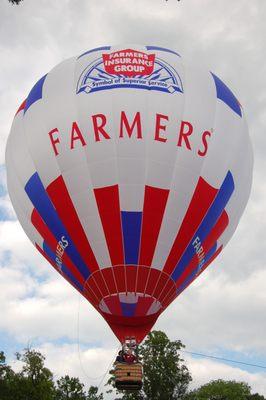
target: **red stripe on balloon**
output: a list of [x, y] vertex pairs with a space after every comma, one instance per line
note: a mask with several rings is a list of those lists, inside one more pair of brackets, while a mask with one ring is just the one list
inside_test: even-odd
[[126, 283], [127, 291], [130, 292], [135, 292], [136, 286], [137, 268], [136, 266], [128, 266], [128, 264], [125, 268], [126, 279]]
[[24, 110], [24, 109], [26, 105], [26, 100], [24, 100], [17, 111], [15, 115], [16, 116], [20, 111]]
[[119, 296], [112, 296], [105, 299], [104, 298], [105, 303], [110, 311], [112, 315], [122, 316], [122, 310], [120, 301]]
[[[215, 225], [206, 239], [202, 245], [204, 253], [207, 254], [225, 230], [228, 225], [229, 221], [228, 215], [227, 215], [226, 211], [223, 211], [223, 212]], [[177, 281], [176, 284], [177, 289], [181, 286], [183, 282], [187, 279], [194, 270], [198, 268], [198, 263], [199, 261], [197, 255], [195, 255], [183, 273]], [[209, 265], [209, 262], [206, 264]]]
[[144, 265], [150, 266], [151, 265], [157, 242], [160, 230], [165, 209], [169, 193], [169, 190], [146, 186], [145, 188], [144, 201], [142, 222], [141, 241], [140, 253], [139, 260], [139, 264]]
[[137, 274], [136, 293], [144, 293], [145, 291], [146, 286], [150, 271], [150, 268], [141, 266], [138, 266], [137, 269], [138, 269]]
[[108, 290], [107, 286], [104, 279], [103, 278], [101, 271], [99, 270], [100, 271], [96, 271], [93, 275], [93, 277], [102, 295], [102, 297], [104, 297], [110, 294]]
[[166, 284], [170, 278], [168, 275], [162, 272], [158, 280], [157, 285], [155, 285], [153, 294], [153, 297], [158, 298], [158, 297], [162, 291]]
[[142, 316], [146, 315], [151, 306], [154, 301], [154, 299], [150, 297], [139, 297], [138, 300], [135, 311], [134, 315], [135, 317]]
[[91, 304], [96, 308], [98, 309], [99, 302], [93, 291], [88, 286], [84, 288], [83, 296], [87, 299], [88, 299]]
[[150, 272], [146, 287], [145, 292], [146, 293], [150, 295], [154, 292], [154, 289], [156, 285], [161, 274], [161, 271], [156, 269], [150, 269]]
[[119, 198], [119, 190], [118, 185], [94, 189], [94, 192], [104, 232], [110, 256], [112, 265], [124, 264], [124, 260], [123, 241], [122, 237], [121, 216]]
[[161, 302], [163, 307], [166, 308], [173, 300], [177, 295], [176, 294], [176, 288], [175, 286], [171, 286], [164, 297], [162, 296]]
[[40, 215], [36, 209], [33, 209], [31, 216], [31, 221], [33, 225], [45, 241], [48, 243], [51, 248], [52, 249], [56, 248], [57, 242], [56, 238], [54, 236], [50, 231], [46, 224], [44, 222]]
[[96, 259], [88, 241], [87, 237], [81, 224], [79, 218], [72, 201], [62, 176], [60, 176], [50, 184], [46, 189], [47, 192], [52, 202], [56, 209], [58, 215], [67, 230], [79, 253], [83, 260], [86, 264], [91, 273], [99, 269]]
[[114, 275], [118, 292], [125, 292], [127, 291], [126, 287], [125, 272], [125, 267], [124, 265], [122, 266], [117, 266], [113, 268]]
[[173, 281], [172, 280], [168, 280], [166, 284], [158, 298], [158, 300], [164, 307], [164, 301], [165, 297], [169, 295], [169, 293], [172, 293], [172, 291], [176, 291], [176, 287]]
[[218, 191], [218, 190], [209, 185], [204, 179], [200, 177], [196, 188], [189, 206], [175, 240], [169, 255], [166, 262], [163, 270], [170, 275], [180, 259], [185, 250], [198, 227], [206, 214], [212, 203]]
[[92, 276], [90, 276], [90, 277], [85, 284], [85, 288], [90, 290], [90, 288], [93, 292], [97, 300], [97, 304], [99, 304], [102, 299], [103, 296], [102, 295]]
[[117, 293], [117, 289], [115, 283], [114, 275], [112, 269], [113, 268], [105, 268], [101, 270], [103, 275], [103, 277], [108, 287], [109, 292], [112, 294]]
[[[31, 222], [47, 244], [48, 244], [52, 251], [56, 254], [58, 243], [55, 237], [54, 237], [36, 209], [33, 209], [33, 211], [31, 217]], [[62, 262], [79, 282], [82, 285], [84, 285], [84, 279], [80, 273], [78, 269], [65, 252], [64, 251], [62, 258]], [[61, 270], [57, 267], [56, 268], [57, 270]]]

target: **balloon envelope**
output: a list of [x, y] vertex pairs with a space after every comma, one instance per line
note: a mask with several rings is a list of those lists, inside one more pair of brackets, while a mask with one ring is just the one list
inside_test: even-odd
[[93, 49], [59, 64], [37, 82], [15, 116], [8, 142], [6, 156], [9, 193], [18, 217], [26, 233], [39, 251], [61, 275], [71, 283], [101, 313], [121, 342], [130, 334], [140, 342], [149, 331], [161, 313], [192, 281], [196, 279], [219, 254], [234, 233], [249, 196], [252, 176], [252, 151], [242, 107], [230, 89], [214, 74], [195, 65], [186, 65], [175, 51], [153, 46], [122, 46]]

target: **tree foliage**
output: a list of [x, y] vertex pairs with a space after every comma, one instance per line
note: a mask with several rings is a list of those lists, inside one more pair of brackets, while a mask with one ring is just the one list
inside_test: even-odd
[[23, 366], [21, 372], [17, 373], [15, 376], [14, 382], [16, 390], [14, 400], [22, 400], [28, 398], [32, 400], [53, 400], [54, 387], [53, 376], [52, 372], [44, 366], [45, 357], [39, 352], [28, 348], [22, 353], [17, 353], [16, 355], [18, 360], [23, 362]]
[[14, 4], [19, 5], [20, 2], [24, 0], [7, 0], [11, 3]]
[[160, 331], [154, 331], [148, 335], [148, 336], [141, 348], [140, 353], [143, 358], [144, 376], [143, 388], [147, 399], [159, 400], [170, 400], [181, 399], [187, 391], [188, 385], [192, 379], [190, 374], [186, 366], [183, 362], [178, 351], [184, 347], [180, 340], [176, 341], [170, 341], [165, 333]]
[[57, 386], [55, 399], [58, 400], [65, 400], [69, 399], [74, 400], [86, 400], [86, 394], [84, 390], [84, 384], [80, 383], [79, 379], [77, 378], [71, 378], [67, 375], [63, 377], [62, 377], [58, 380], [57, 381]]
[[11, 397], [11, 390], [10, 390], [12, 386], [14, 378], [14, 373], [10, 367], [6, 364], [6, 360], [5, 356], [3, 352], [0, 352], [0, 386], [1, 400], [9, 400]]
[[[251, 389], [249, 385], [245, 382], [227, 381], [221, 380], [219, 379], [206, 384], [188, 394], [185, 398], [187, 400], [252, 400], [256, 400], [256, 395], [252, 395], [250, 391]], [[257, 400], [265, 400], [264, 396], [260, 396]]]
[[55, 384], [53, 373], [44, 365], [45, 361], [45, 357], [38, 351], [30, 349], [25, 349], [24, 353], [16, 353], [17, 359], [23, 363], [21, 371], [16, 373], [7, 365], [4, 353], [0, 351], [0, 400], [103, 400], [103, 394], [97, 394], [98, 390], [97, 387], [90, 387], [87, 393], [85, 390], [84, 384], [80, 382], [78, 378], [72, 378], [67, 375], [58, 379]]
[[103, 394], [98, 395], [97, 392], [98, 392], [98, 388], [94, 386], [91, 386], [89, 389], [88, 393], [87, 400], [103, 400]]

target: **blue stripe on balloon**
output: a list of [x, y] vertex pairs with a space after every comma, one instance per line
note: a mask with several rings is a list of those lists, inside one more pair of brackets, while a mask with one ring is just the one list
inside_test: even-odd
[[180, 55], [176, 52], [172, 50], [169, 49], [156, 46], [146, 46], [146, 48], [148, 51], [152, 50], [150, 51], [155, 50], [162, 51], [174, 54], [180, 57]]
[[227, 204], [234, 191], [235, 187], [233, 178], [232, 174], [229, 170], [225, 178], [219, 191], [216, 196], [214, 201], [202, 222], [195, 236], [199, 236], [202, 243], [206, 239], [211, 230], [214, 226]]
[[92, 49], [82, 54], [78, 57], [78, 59], [84, 56], [93, 52], [100, 51], [109, 51], [111, 48], [111, 46], [102, 46], [104, 47], [100, 47]]
[[215, 74], [211, 73], [214, 80], [216, 86], [217, 98], [218, 98], [228, 105], [231, 109], [241, 117], [242, 117], [242, 113], [240, 105], [238, 101], [234, 95], [228, 87], [222, 82], [220, 78], [218, 78]]
[[130, 317], [134, 316], [137, 303], [125, 303], [121, 302], [121, 304], [122, 312], [123, 316]]
[[217, 249], [217, 242], [216, 242], [213, 247], [212, 247], [204, 258], [204, 264], [200, 265], [202, 266], [199, 265], [196, 271], [196, 274], [200, 273], [200, 272], [209, 261], [211, 258], [215, 253]]
[[176, 266], [171, 276], [174, 281], [177, 281], [183, 273], [188, 265], [195, 254], [195, 251], [193, 247], [191, 247], [191, 243], [186, 250], [178, 264]]
[[43, 185], [37, 172], [31, 176], [25, 187], [25, 191], [36, 209], [56, 239], [60, 241], [63, 235], [68, 242], [68, 245], [65, 249], [65, 251], [72, 261], [76, 266], [85, 280], [90, 276], [90, 272], [80, 256], [66, 229], [58, 216], [54, 207]]
[[47, 76], [47, 74], [41, 78], [33, 87], [30, 92], [26, 100], [26, 104], [24, 110], [24, 114], [25, 114], [29, 107], [38, 100], [42, 98], [42, 91], [44, 82]]
[[223, 211], [229, 200], [234, 190], [234, 183], [233, 176], [229, 170], [220, 189], [217, 194], [213, 202], [197, 231], [190, 242], [188, 246], [181, 259], [176, 266], [171, 276], [174, 281], [177, 281], [184, 271], [186, 267], [190, 262], [195, 254], [195, 249], [193, 243], [196, 237], [200, 237], [199, 238], [202, 244], [211, 231]]
[[[63, 263], [60, 268], [63, 273], [70, 281], [75, 286], [81, 291], [83, 291], [83, 287], [82, 286], [76, 279], [72, 274]], [[48, 257], [53, 263], [57, 265], [56, 258], [57, 258], [56, 255], [47, 244], [45, 241], [43, 244], [43, 250]]]
[[123, 240], [124, 244], [125, 264], [137, 264], [138, 262], [139, 251], [140, 243], [141, 228], [142, 218], [142, 212], [121, 211], [121, 216], [122, 222]]
[[176, 294], [178, 295], [192, 282], [195, 277], [206, 264], [207, 263], [208, 263], [210, 259], [215, 253], [217, 249], [217, 243], [215, 243], [215, 244], [210, 250], [205, 257], [205, 259], [204, 264], [200, 268], [193, 270], [189, 276], [187, 278], [177, 290]]

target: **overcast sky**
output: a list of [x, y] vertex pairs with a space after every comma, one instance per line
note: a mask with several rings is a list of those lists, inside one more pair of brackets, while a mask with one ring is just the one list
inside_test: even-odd
[[[37, 0], [26, 0], [19, 6], [13, 6], [6, 0], [1, 0], [0, 5], [0, 232], [0, 350], [4, 350], [11, 362], [14, 352], [30, 344], [42, 350], [47, 358], [47, 364], [58, 376], [68, 373], [89, 384], [98, 384], [100, 379], [91, 380], [105, 373], [119, 344], [103, 320], [37, 253], [20, 227], [9, 201], [6, 187], [4, 154], [6, 142], [14, 114], [35, 82], [55, 65], [67, 57], [80, 54], [93, 47], [124, 43], [150, 44], [172, 48], [196, 63], [203, 64], [223, 79], [238, 97], [246, 113], [255, 155], [254, 179], [251, 197], [236, 233], [224, 251], [205, 273], [178, 298], [160, 318], [155, 328], [164, 330], [171, 339], [181, 339], [187, 350], [266, 366], [266, 270], [265, 266], [266, 234], [266, 184], [265, 180], [266, 162], [265, 154], [266, 144], [265, 130], [266, 116], [266, 0], [167, 0]], [[194, 388], [214, 378], [244, 380], [250, 384], [253, 391], [266, 396], [266, 370], [183, 354], [192, 373]]]

